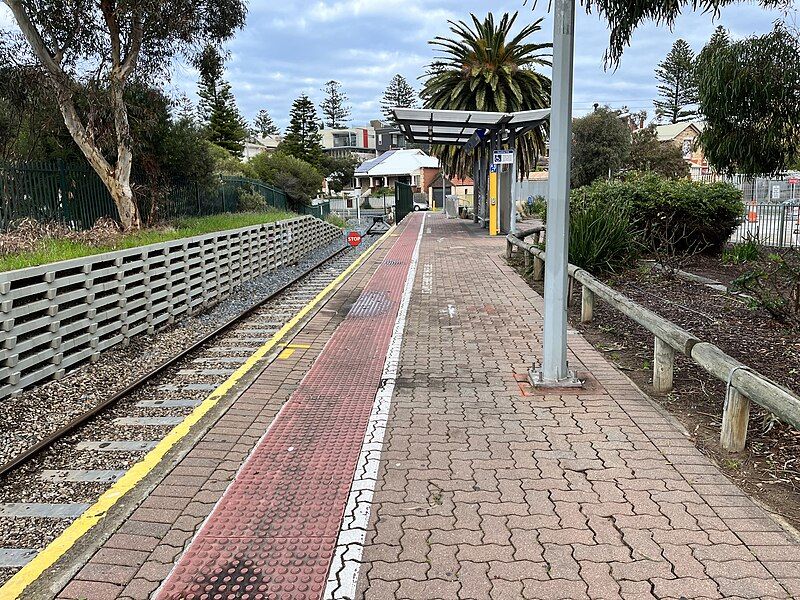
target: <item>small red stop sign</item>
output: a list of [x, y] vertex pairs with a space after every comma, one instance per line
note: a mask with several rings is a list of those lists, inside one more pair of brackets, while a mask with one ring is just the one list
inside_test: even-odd
[[356, 247], [360, 244], [362, 240], [362, 236], [356, 231], [351, 231], [347, 237], [347, 241], [352, 247]]

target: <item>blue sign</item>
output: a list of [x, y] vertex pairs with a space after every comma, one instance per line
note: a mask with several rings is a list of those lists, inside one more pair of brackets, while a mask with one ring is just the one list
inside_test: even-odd
[[491, 164], [490, 168], [490, 172], [492, 173], [496, 173], [497, 171], [497, 165], [495, 164]]

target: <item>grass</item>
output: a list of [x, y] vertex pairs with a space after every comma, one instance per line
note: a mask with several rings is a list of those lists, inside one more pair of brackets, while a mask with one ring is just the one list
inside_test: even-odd
[[87, 242], [61, 238], [43, 239], [33, 251], [10, 254], [0, 257], [0, 272], [18, 269], [72, 259], [118, 250], [131, 248], [214, 232], [251, 226], [272, 222], [297, 216], [292, 212], [276, 211], [219, 214], [203, 217], [184, 218], [176, 220], [171, 227], [143, 230], [121, 235], [114, 242], [95, 245]]

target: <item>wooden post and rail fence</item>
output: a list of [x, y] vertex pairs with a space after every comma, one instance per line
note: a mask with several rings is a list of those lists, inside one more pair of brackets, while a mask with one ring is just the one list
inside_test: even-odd
[[[581, 323], [592, 322], [595, 302], [599, 298], [653, 334], [654, 338], [653, 387], [657, 393], [669, 393], [674, 387], [674, 364], [676, 352], [686, 356], [726, 385], [721, 431], [721, 446], [731, 452], [739, 452], [745, 448], [751, 400], [786, 423], [800, 430], [800, 398], [791, 391], [746, 366], [710, 343], [701, 340], [685, 330], [635, 302], [597, 279], [584, 270], [570, 263], [568, 269], [570, 284], [569, 291], [570, 297], [575, 280], [582, 285], [581, 308]], [[526, 270], [530, 271], [535, 281], [543, 281], [546, 252], [538, 245], [545, 241], [545, 227], [537, 227], [507, 236], [506, 257], [510, 259], [516, 248], [523, 252]], [[533, 237], [534, 243], [524, 242], [527, 237]]]

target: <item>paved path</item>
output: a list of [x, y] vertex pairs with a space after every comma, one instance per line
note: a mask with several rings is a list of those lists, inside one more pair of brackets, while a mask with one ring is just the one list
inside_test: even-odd
[[405, 339], [359, 583], [360, 594], [369, 599], [666, 598], [800, 598], [800, 546], [697, 451], [691, 441], [577, 333], [569, 335], [570, 364], [591, 377], [586, 391], [526, 396], [514, 377], [525, 373], [532, 355], [539, 353], [543, 302], [503, 261], [504, 240], [486, 238], [464, 222], [428, 219], [405, 335]]
[[[503, 261], [504, 240], [489, 238], [470, 223], [427, 215], [409, 304], [397, 306], [397, 293], [390, 300], [397, 319], [389, 346], [377, 396], [389, 414], [374, 428], [384, 438], [365, 438], [336, 548], [325, 550], [333, 559], [324, 598], [409, 599], [682, 598], [800, 598], [800, 546], [697, 451], [687, 436], [577, 333], [570, 334], [570, 363], [589, 379], [587, 389], [568, 393], [536, 394], [520, 381], [540, 346], [542, 300]], [[413, 234], [423, 215], [412, 215], [292, 341], [297, 351], [271, 365], [123, 523], [113, 524], [113, 514], [101, 528], [107, 538], [59, 595], [63, 599], [150, 598], [170, 573], [254, 447], [268, 439], [262, 435], [310, 370], [333, 344], [328, 344], [354, 306], [364, 306], [370, 278], [383, 267], [406, 265], [391, 259], [390, 246]], [[319, 584], [278, 595], [243, 589], [233, 580], [223, 597], [320, 599]], [[271, 569], [284, 542], [259, 548], [259, 559]], [[307, 557], [301, 549], [285, 565], [302, 574]], [[286, 491], [301, 493], [309, 483], [300, 476]], [[324, 486], [316, 486], [321, 506], [329, 499]], [[175, 588], [173, 598], [194, 597]], [[47, 574], [35, 591], [48, 589]], [[254, 559], [244, 550], [238, 560]], [[303, 518], [315, 521], [305, 507]]]

